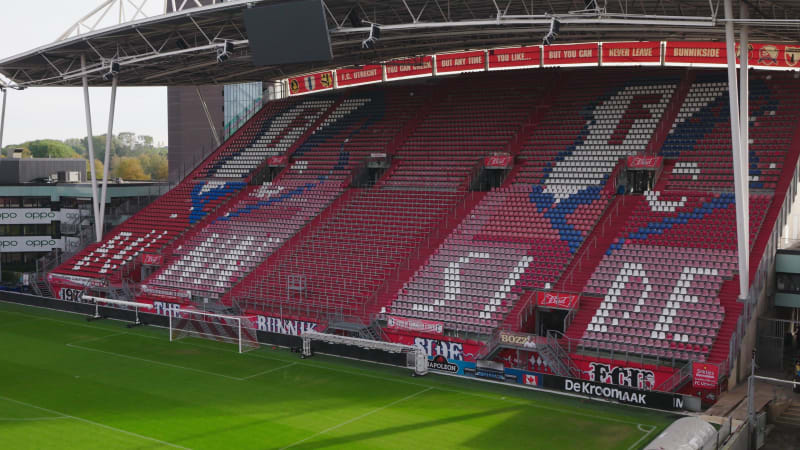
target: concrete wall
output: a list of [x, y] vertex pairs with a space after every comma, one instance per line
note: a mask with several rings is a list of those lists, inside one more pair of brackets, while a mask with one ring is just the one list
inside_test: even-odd
[[72, 158], [25, 158], [21, 159], [5, 158], [0, 161], [0, 184], [17, 184], [30, 182], [35, 179], [49, 176], [64, 171], [76, 171], [81, 173], [81, 181], [86, 181], [86, 161], [82, 159]]
[[198, 90], [205, 101], [218, 135], [223, 139], [223, 86], [192, 86], [168, 87], [168, 128], [169, 150], [168, 154], [169, 170], [169, 183], [179, 182], [185, 174], [217, 148], [214, 138], [199, 95]]

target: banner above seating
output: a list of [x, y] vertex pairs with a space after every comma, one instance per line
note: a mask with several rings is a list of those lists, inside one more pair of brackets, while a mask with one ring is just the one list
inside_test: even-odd
[[541, 67], [541, 57], [542, 51], [541, 46], [528, 46], [524, 47], [495, 49], [488, 51], [488, 66], [489, 70], [496, 70], [518, 68], [536, 68]]
[[375, 64], [377, 65], [370, 65], [359, 68], [345, 69], [338, 69], [336, 72], [337, 87], [353, 86], [377, 82], [383, 81], [383, 66]]
[[542, 308], [571, 310], [575, 308], [579, 301], [579, 295], [577, 294], [562, 293], [538, 291], [536, 294], [536, 300], [537, 306]]
[[676, 65], [691, 66], [695, 65], [708, 66], [727, 66], [726, 46], [725, 42], [666, 42], [665, 65]]
[[433, 56], [424, 56], [421, 57], [394, 60], [385, 63], [387, 80], [395, 80], [419, 77], [433, 76]]
[[163, 261], [163, 256], [159, 254], [154, 254], [144, 253], [142, 256], [142, 264], [144, 265], [157, 266], [161, 266]]
[[484, 158], [484, 167], [490, 169], [505, 169], [510, 168], [513, 164], [513, 157], [509, 154], [497, 154]]
[[568, 44], [544, 46], [543, 51], [544, 56], [543, 61], [543, 66], [547, 67], [552, 66], [587, 66], [598, 65], [600, 61], [598, 47], [598, 43], [589, 43], [585, 44]]
[[[800, 69], [800, 45], [769, 44], [757, 43], [748, 45], [748, 63], [750, 66], [773, 67], [779, 68]], [[741, 55], [741, 50], [738, 43], [736, 47], [737, 59], [737, 63]]]
[[602, 53], [602, 65], [614, 66], [633, 65], [661, 65], [661, 42], [654, 41], [652, 42], [635, 42], [601, 43]]
[[334, 87], [333, 75], [333, 71], [327, 71], [323, 72], [305, 75], [305, 76], [289, 78], [289, 91], [291, 95], [294, 95], [308, 93], [331, 89]]
[[[666, 42], [665, 65], [680, 65], [727, 66], [727, 51], [725, 43], [715, 42]], [[748, 65], [754, 68], [771, 69], [800, 69], [800, 45], [794, 45], [759, 43], [753, 43], [748, 45]], [[740, 61], [741, 48], [737, 42], [736, 49], [737, 65]]]
[[[303, 75], [284, 80], [290, 95], [306, 94], [336, 88], [343, 88], [378, 82], [471, 72], [518, 69], [533, 69], [547, 67], [620, 66], [671, 66], [724, 67], [728, 62], [725, 42], [681, 41], [649, 41], [645, 42], [624, 42], [541, 45], [476, 50], [401, 58], [356, 68], [346, 68]], [[748, 46], [748, 64], [754, 69], [781, 70], [800, 70], [800, 45], [760, 43], [753, 43]], [[741, 49], [736, 45], [738, 64]]]
[[660, 167], [663, 163], [663, 157], [657, 156], [627, 156], [627, 166], [629, 169], [646, 170], [655, 170]]
[[278, 155], [274, 156], [270, 156], [268, 159], [268, 167], [284, 167], [288, 165], [289, 161], [289, 157], [285, 155]]
[[436, 54], [436, 74], [452, 74], [466, 72], [484, 71], [486, 68], [486, 53], [483, 49], [479, 51], [461, 52], [457, 53], [441, 54]]

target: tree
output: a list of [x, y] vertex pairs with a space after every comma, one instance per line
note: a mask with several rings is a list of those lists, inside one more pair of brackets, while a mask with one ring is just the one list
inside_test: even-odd
[[168, 164], [166, 155], [155, 150], [151, 150], [146, 153], [139, 156], [139, 158], [145, 172], [150, 175], [151, 179], [158, 180], [165, 180], [168, 176]]
[[82, 139], [75, 138], [65, 139], [64, 143], [72, 148], [77, 153], [87, 159], [88, 159], [88, 151], [85, 145], [85, 141]]
[[150, 136], [145, 135], [141, 135], [137, 137], [139, 141], [142, 149], [146, 149], [153, 148], [153, 138]]
[[[105, 156], [106, 134], [102, 135], [97, 135], [92, 137], [94, 156], [103, 161]], [[110, 151], [110, 156], [129, 156], [130, 152], [127, 152], [123, 147], [119, 138], [115, 136], [112, 136]], [[81, 142], [88, 150], [88, 142], [86, 138], [82, 138]]]
[[142, 181], [150, 179], [150, 176], [145, 173], [139, 160], [139, 159], [132, 157], [115, 157], [112, 162], [113, 176], [121, 178], [125, 180], [137, 180]]
[[27, 143], [27, 147], [35, 158], [76, 158], [80, 157], [73, 148], [59, 141], [47, 139], [49, 140], [38, 140]]
[[153, 179], [158, 180], [162, 180], [167, 181], [169, 173], [168, 170], [168, 161], [166, 157], [160, 157], [151, 175]]
[[[103, 179], [103, 174], [104, 166], [100, 160], [95, 159], [95, 167], [96, 179]], [[91, 167], [89, 162], [87, 159], [86, 163], [87, 179], [91, 178]]]

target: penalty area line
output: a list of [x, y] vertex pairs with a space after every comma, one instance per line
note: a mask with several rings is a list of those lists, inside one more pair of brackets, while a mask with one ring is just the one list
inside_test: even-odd
[[429, 387], [427, 388], [382, 406], [374, 409], [363, 414], [330, 427], [314, 434], [303, 439], [281, 448], [283, 450], [293, 447], [309, 440], [357, 421], [400, 403], [411, 399], [435, 388], [433, 387]]
[[0, 418], [0, 422], [29, 422], [42, 421], [57, 420], [61, 420], [70, 419], [69, 417], [63, 416], [56, 416], [52, 417], [43, 417], [21, 418]]
[[637, 424], [637, 429], [645, 434], [641, 437], [628, 448], [628, 450], [632, 450], [638, 447], [639, 444], [645, 439], [654, 431], [656, 430], [656, 426], [649, 425]]
[[200, 373], [220, 377], [237, 381], [243, 381], [244, 378], [237, 377], [203, 370], [154, 360], [108, 351], [91, 348], [73, 344], [66, 344], [67, 347], [85, 350], [133, 360], [147, 362], [158, 365]]
[[130, 333], [122, 332], [119, 332], [111, 334], [77, 341], [67, 344], [68, 345], [75, 345], [79, 343], [82, 343], [80, 344], [91, 342], [98, 341], [106, 339], [117, 336], [129, 334]]
[[293, 362], [288, 364], [270, 369], [251, 375], [243, 377], [242, 376], [242, 380], [248, 380], [253, 378], [256, 377], [274, 372], [294, 366], [298, 364], [297, 362]]
[[33, 408], [53, 414], [57, 414], [63, 418], [76, 420], [85, 423], [96, 426], [112, 431], [130, 436], [135, 437], [179, 449], [190, 450], [189, 448], [147, 436], [121, 429], [111, 426], [80, 417], [64, 413], [7, 397], [0, 396], [0, 399], [6, 400], [6, 401]]

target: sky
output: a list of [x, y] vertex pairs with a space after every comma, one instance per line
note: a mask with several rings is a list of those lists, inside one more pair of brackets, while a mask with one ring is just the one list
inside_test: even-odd
[[[8, 90], [3, 146], [32, 140], [49, 138], [60, 140], [86, 136], [86, 126], [82, 88], [45, 87], [27, 89], [23, 91]], [[16, 1], [2, 0], [3, 6], [0, 15], [0, 60], [52, 42], [76, 22], [105, 1], [103, 0], [50, 0]], [[167, 145], [167, 96], [165, 87], [120, 87], [117, 91], [114, 134], [125, 131], [152, 136], [156, 141]], [[90, 88], [93, 134], [98, 135], [106, 133], [109, 108], [110, 88]], [[164, 0], [133, 0], [137, 5], [145, 1], [144, 11], [148, 11], [152, 15], [163, 11]], [[110, 20], [117, 20], [119, 10], [113, 9], [100, 25], [110, 25]], [[126, 14], [132, 14], [129, 5]]]

